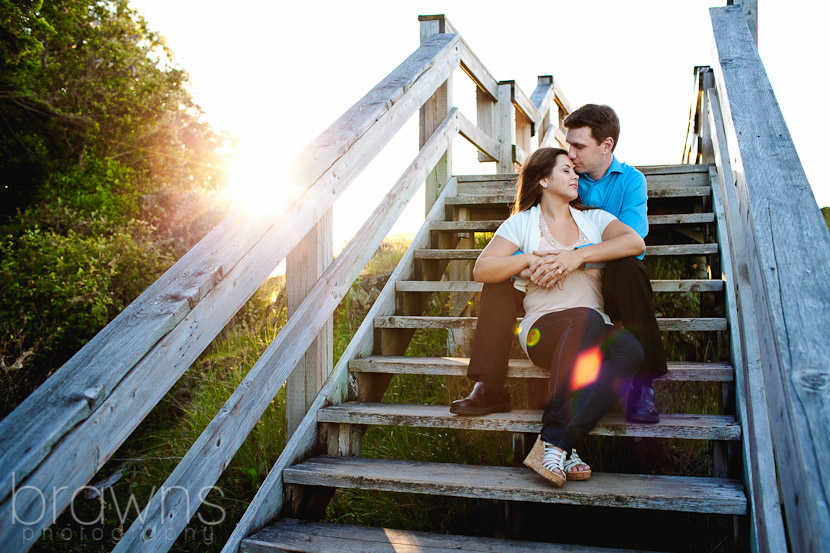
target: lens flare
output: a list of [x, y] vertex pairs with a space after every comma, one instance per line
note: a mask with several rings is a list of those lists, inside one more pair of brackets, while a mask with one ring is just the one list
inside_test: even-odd
[[602, 355], [599, 347], [594, 347], [583, 352], [577, 357], [571, 379], [571, 390], [578, 390], [595, 382], [599, 376], [602, 359]]
[[527, 346], [532, 347], [538, 344], [540, 337], [540, 331], [536, 328], [532, 328], [528, 333], [527, 338]]

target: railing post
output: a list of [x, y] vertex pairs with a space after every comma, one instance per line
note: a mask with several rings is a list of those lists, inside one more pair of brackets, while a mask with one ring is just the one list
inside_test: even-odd
[[[451, 75], [422, 106], [419, 115], [419, 148], [422, 148], [446, 117], [452, 107], [452, 75]], [[444, 155], [426, 180], [425, 195], [425, 214], [428, 214], [446, 184], [452, 176], [452, 149], [451, 144]], [[442, 34], [448, 31], [446, 19], [442, 16], [425, 16], [420, 18], [420, 43], [422, 44], [435, 34]]]
[[751, 34], [757, 48], [758, 42], [758, 0], [727, 0], [727, 5], [741, 5], [742, 10]]
[[[333, 369], [333, 318], [329, 320], [286, 381], [286, 440], [292, 435]], [[288, 317], [292, 316], [323, 273], [333, 260], [332, 210], [329, 210], [286, 258], [286, 293]]]
[[513, 81], [500, 81], [498, 87], [498, 102], [496, 106], [496, 124], [497, 138], [499, 142], [499, 156], [497, 162], [497, 173], [511, 173], [515, 172], [515, 168], [513, 158], [513, 148], [515, 132], [515, 128], [514, 107], [512, 103], [512, 95]]
[[[537, 138], [537, 147], [541, 147], [544, 141], [546, 132], [551, 123], [551, 120], [558, 122], [559, 120], [558, 107], [554, 99], [550, 104], [548, 111], [545, 114], [539, 126], [536, 130]], [[553, 85], [553, 78], [550, 74], [543, 76], [539, 76], [537, 80], [537, 86]]]

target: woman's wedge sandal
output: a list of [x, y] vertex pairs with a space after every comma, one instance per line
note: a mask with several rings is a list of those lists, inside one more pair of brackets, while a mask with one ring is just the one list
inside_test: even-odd
[[590, 477], [592, 472], [590, 467], [586, 470], [576, 470], [576, 467], [581, 465], [588, 466], [584, 461], [580, 459], [575, 448], [573, 448], [569, 459], [564, 464], [564, 470], [567, 480], [575, 481], [586, 480]]
[[564, 467], [565, 465], [566, 452], [542, 441], [541, 437], [537, 437], [535, 444], [523, 463], [525, 465], [533, 470], [557, 487], [561, 487], [566, 480]]

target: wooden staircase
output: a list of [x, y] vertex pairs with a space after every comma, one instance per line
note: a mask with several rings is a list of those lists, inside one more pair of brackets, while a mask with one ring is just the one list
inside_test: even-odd
[[[713, 477], [660, 474], [595, 473], [587, 482], [571, 482], [557, 489], [520, 463], [528, 445], [541, 428], [541, 409], [515, 408], [512, 412], [465, 418], [451, 414], [447, 405], [419, 405], [379, 402], [378, 381], [422, 375], [464, 376], [469, 359], [453, 357], [424, 358], [395, 355], [375, 355], [351, 361], [348, 368], [358, 382], [357, 401], [348, 401], [320, 409], [317, 418], [321, 433], [329, 435], [327, 455], [317, 456], [283, 470], [283, 482], [301, 491], [295, 495], [306, 498], [315, 490], [345, 488], [521, 502], [734, 515], [746, 515], [747, 501], [741, 481], [727, 478], [728, 444], [741, 440], [741, 427], [731, 411], [718, 414], [663, 413], [658, 425], [628, 423], [621, 412], [608, 413], [591, 433], [600, 436], [713, 441]], [[404, 272], [421, 278], [389, 281], [397, 295], [395, 315], [375, 317], [372, 324], [391, 352], [416, 331], [426, 329], [475, 328], [476, 316], [427, 316], [411, 314], [411, 305], [424, 306], [424, 297], [445, 292], [473, 294], [481, 290], [481, 284], [467, 280], [446, 280], [452, 274], [469, 277], [471, 262], [481, 250], [442, 246], [456, 242], [458, 247], [469, 243], [473, 232], [493, 232], [508, 214], [509, 205], [515, 198], [515, 175], [457, 176], [457, 192], [446, 197], [442, 217], [426, 222], [432, 248], [411, 248], [412, 255], [404, 258], [410, 265]], [[719, 251], [711, 206], [710, 166], [641, 167], [648, 180], [651, 229], [646, 257], [677, 256], [690, 266], [709, 255], [704, 266], [713, 266]], [[510, 433], [514, 436], [514, 466], [488, 466], [360, 457], [360, 429], [368, 426], [407, 427]], [[399, 551], [397, 542], [385, 538], [378, 541], [379, 529], [304, 522], [291, 519], [271, 525], [243, 542], [241, 551]], [[512, 551], [567, 550], [568, 546], [394, 531], [395, 535], [409, 536], [405, 551], [462, 550]], [[668, 374], [661, 379], [680, 385], [697, 382], [719, 383], [728, 405], [734, 370], [726, 361], [670, 361]], [[697, 279], [653, 280], [655, 293], [692, 293], [711, 297], [700, 302], [702, 311], [708, 308], [723, 314], [723, 280]], [[717, 332], [726, 340], [727, 321], [724, 316], [658, 317], [660, 329], [668, 332]], [[524, 356], [510, 360], [507, 377], [516, 381], [550, 378]], [[348, 536], [349, 549], [333, 536]], [[453, 271], [447, 268], [450, 262], [467, 265]], [[660, 239], [672, 239], [672, 244], [654, 243]], [[418, 547], [428, 541], [439, 545]]]

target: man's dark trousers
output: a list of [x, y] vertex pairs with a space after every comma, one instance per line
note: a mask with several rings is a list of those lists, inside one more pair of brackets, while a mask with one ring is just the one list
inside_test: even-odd
[[[643, 262], [635, 257], [627, 258], [606, 262], [602, 277], [605, 311], [614, 322], [621, 322], [625, 329], [635, 336], [644, 348], [644, 362], [635, 380], [647, 384], [653, 379], [667, 373], [665, 353], [660, 332], [655, 318], [649, 274]], [[513, 287], [512, 279], [501, 283], [484, 284], [481, 297], [476, 331], [467, 375], [471, 379], [484, 382], [488, 387], [496, 389], [503, 387], [514, 333], [516, 316], [523, 314], [522, 303], [524, 294]]]

